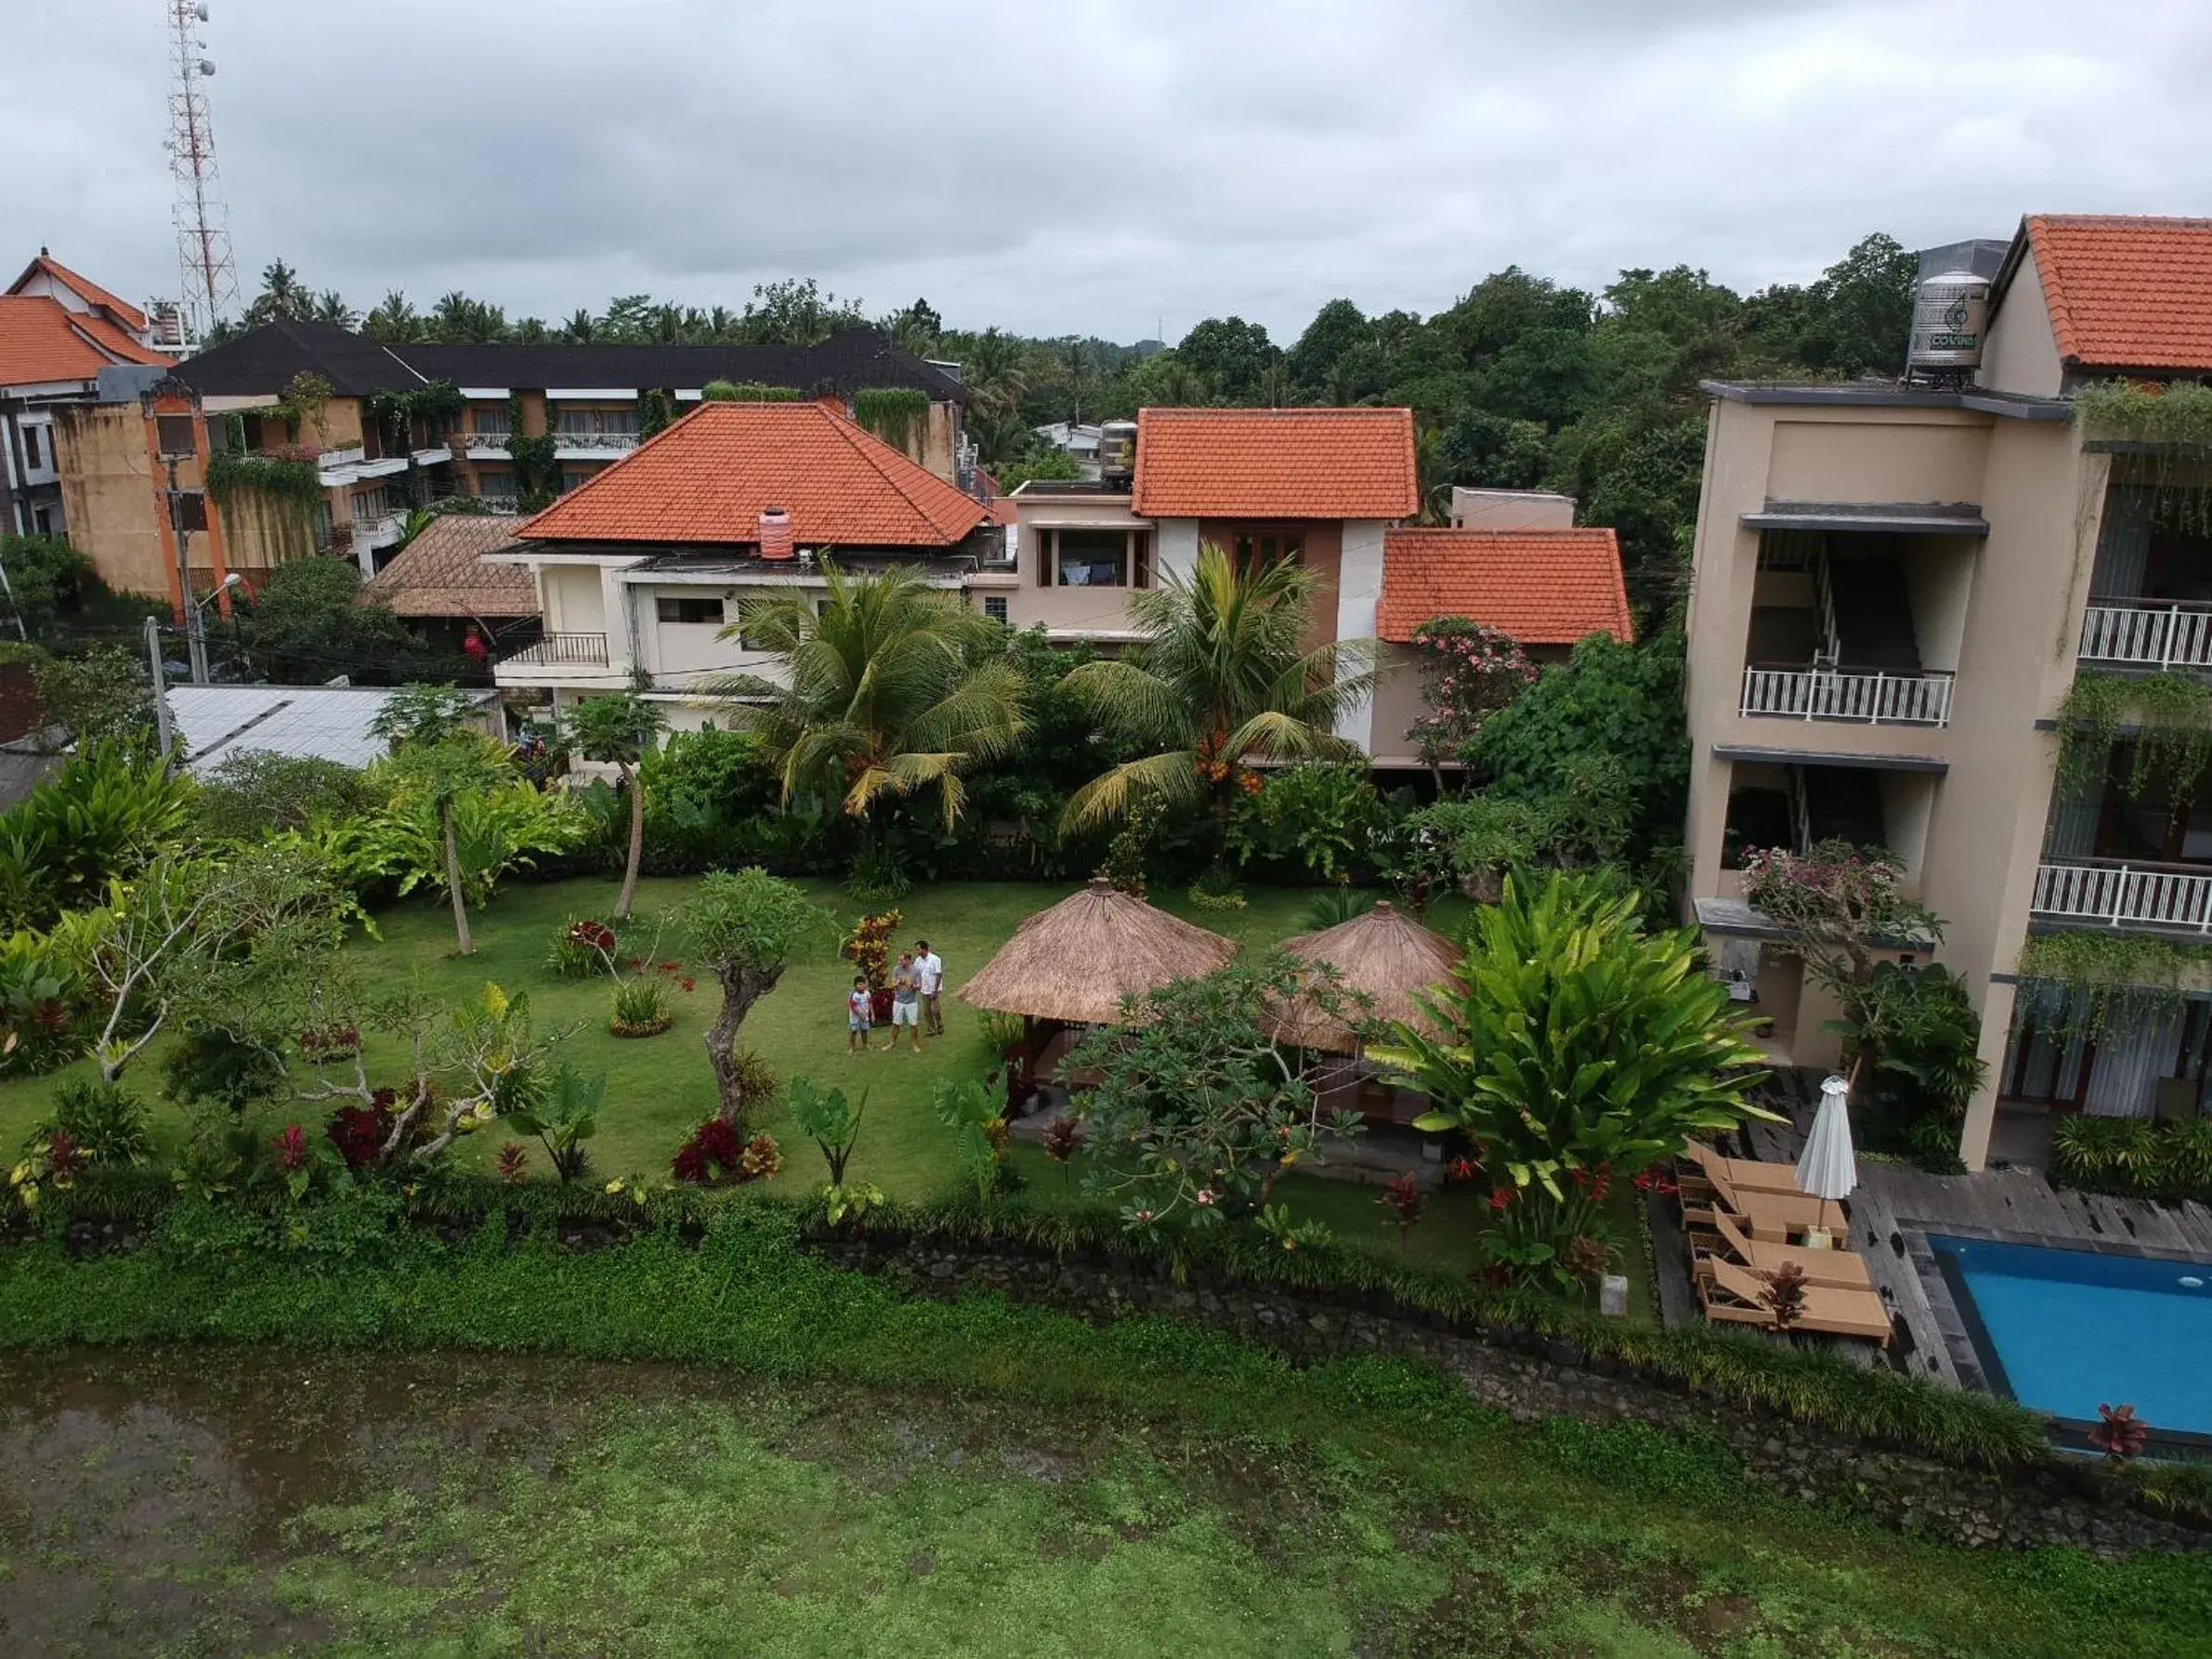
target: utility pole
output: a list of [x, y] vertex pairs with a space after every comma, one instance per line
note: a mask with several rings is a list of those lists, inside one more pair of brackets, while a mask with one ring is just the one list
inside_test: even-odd
[[158, 622], [149, 615], [144, 620], [144, 635], [148, 650], [151, 688], [157, 725], [158, 740], [165, 760], [172, 750], [175, 737], [171, 714], [166, 702], [164, 673], [160, 644]]

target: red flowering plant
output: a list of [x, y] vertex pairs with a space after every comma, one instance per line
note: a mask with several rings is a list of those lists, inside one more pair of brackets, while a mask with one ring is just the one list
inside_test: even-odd
[[1434, 769], [1444, 762], [1460, 760], [1489, 717], [1516, 699], [1538, 677], [1538, 671], [1510, 634], [1463, 617], [1445, 615], [1417, 624], [1410, 640], [1420, 672], [1423, 701], [1430, 712], [1414, 722], [1406, 734], [1425, 764]]
[[395, 1090], [379, 1088], [366, 1104], [348, 1104], [336, 1108], [324, 1133], [350, 1170], [379, 1168], [386, 1159], [398, 1122]]
[[2100, 1404], [2100, 1421], [2088, 1429], [2087, 1435], [2089, 1443], [2113, 1462], [2128, 1462], [2141, 1455], [2148, 1443], [2150, 1427], [2138, 1417], [2133, 1404]]
[[306, 1197], [318, 1174], [323, 1175], [326, 1184], [341, 1188], [350, 1185], [350, 1173], [345, 1159], [327, 1136], [314, 1136], [297, 1121], [288, 1124], [268, 1140], [272, 1164], [291, 1200], [296, 1204]]
[[566, 921], [556, 934], [547, 953], [546, 967], [558, 977], [577, 979], [588, 978], [614, 972], [619, 940], [614, 926], [596, 918], [580, 917]]
[[1417, 1171], [1408, 1169], [1385, 1183], [1379, 1203], [1386, 1212], [1385, 1225], [1395, 1224], [1401, 1253], [1405, 1250], [1410, 1228], [1421, 1218], [1426, 1207], [1426, 1196]]

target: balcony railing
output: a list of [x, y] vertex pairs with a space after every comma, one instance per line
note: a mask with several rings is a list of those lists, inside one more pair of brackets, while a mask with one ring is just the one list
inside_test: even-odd
[[1870, 672], [1750, 666], [1745, 672], [1740, 713], [1748, 716], [1943, 726], [1948, 724], [1954, 677], [1948, 673], [1898, 675]]
[[557, 449], [619, 451], [635, 448], [640, 442], [636, 431], [610, 431], [557, 429], [555, 434]]
[[2112, 926], [2212, 933], [2212, 870], [2124, 863], [2067, 863], [2039, 865], [2031, 899], [2031, 914], [2051, 920]]
[[489, 431], [478, 429], [466, 433], [466, 448], [471, 453], [487, 451], [504, 451], [512, 436], [511, 431]]
[[357, 514], [353, 521], [354, 539], [357, 545], [365, 544], [373, 548], [388, 545], [399, 540], [404, 529], [405, 514], [400, 512]]
[[2146, 603], [2092, 604], [2087, 609], [2078, 656], [2083, 661], [2108, 662], [2159, 669], [2177, 667], [2212, 669], [2212, 606]]
[[604, 634], [556, 633], [546, 634], [538, 642], [502, 658], [499, 666], [543, 667], [606, 667], [609, 661], [607, 637]]

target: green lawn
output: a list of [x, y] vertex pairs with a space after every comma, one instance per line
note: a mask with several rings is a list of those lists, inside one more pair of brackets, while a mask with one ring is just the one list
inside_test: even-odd
[[[418, 974], [431, 989], [458, 1002], [479, 995], [486, 982], [528, 994], [539, 1028], [576, 1026], [561, 1052], [609, 1078], [609, 1101], [591, 1151], [595, 1177], [665, 1179], [674, 1148], [716, 1103], [701, 1039], [717, 1009], [717, 991], [702, 972], [692, 993], [676, 993], [674, 1027], [655, 1039], [621, 1040], [607, 1031], [613, 988], [608, 980], [561, 980], [544, 965], [550, 940], [569, 917], [610, 913], [617, 883], [589, 877], [553, 884], [509, 884], [475, 916], [476, 955], [455, 957], [450, 913], [440, 902], [404, 903], [376, 917], [379, 938], [355, 944], [387, 973]], [[946, 1036], [924, 1039], [923, 1053], [885, 1050], [883, 1030], [864, 1055], [846, 1052], [844, 1004], [852, 972], [831, 942], [791, 966], [778, 988], [752, 1010], [742, 1036], [784, 1079], [798, 1074], [867, 1100], [867, 1118], [849, 1178], [875, 1183], [895, 1198], [918, 1199], [943, 1192], [958, 1174], [948, 1138], [930, 1109], [936, 1078], [975, 1077], [991, 1063], [981, 1038], [982, 1015], [949, 994], [984, 963], [1024, 918], [1068, 895], [1075, 884], [960, 883], [920, 888], [904, 902], [899, 941], [926, 937], [947, 962]], [[1397, 1234], [1373, 1186], [1293, 1176], [1283, 1192], [1298, 1208], [1324, 1219], [1344, 1242], [1394, 1252]], [[1154, 895], [1163, 908], [1250, 945], [1266, 944], [1303, 930], [1310, 892], [1254, 887], [1244, 910], [1199, 913], [1178, 894]], [[1479, 1195], [1455, 1187], [1439, 1195], [1405, 1246], [1413, 1263], [1462, 1271], [1472, 1262], [1472, 1242], [1483, 1216]], [[91, 1073], [87, 1062], [46, 1078], [0, 1083], [0, 1150], [19, 1147], [60, 1080]], [[818, 1157], [777, 1108], [761, 1119], [787, 1154], [784, 1182], [811, 1183], [822, 1178]], [[682, 879], [644, 881], [631, 938], [643, 949], [655, 916], [671, 913], [693, 884]], [[1644, 1263], [1630, 1200], [1622, 1195], [1615, 1217], [1636, 1310], [1645, 1308]], [[1019, 1143], [1014, 1159], [1038, 1193], [1077, 1195], [1067, 1171]], [[497, 1130], [459, 1145], [453, 1156], [465, 1164], [488, 1165], [505, 1131]], [[397, 1078], [400, 1057], [397, 1044], [371, 1039], [372, 1076]], [[829, 882], [805, 884], [844, 923], [860, 908]], [[157, 1138], [173, 1147], [181, 1128], [180, 1111], [164, 1102], [155, 1108]], [[149, 1097], [161, 1089], [159, 1062], [151, 1054], [129, 1076]], [[671, 926], [659, 954], [665, 960], [685, 956], [679, 934]], [[1455, 916], [1432, 917], [1448, 931]]]

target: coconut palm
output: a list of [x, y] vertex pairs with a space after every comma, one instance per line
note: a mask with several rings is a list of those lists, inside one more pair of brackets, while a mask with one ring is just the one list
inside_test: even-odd
[[585, 698], [578, 702], [569, 719], [568, 742], [587, 761], [616, 765], [630, 798], [630, 827], [623, 878], [613, 918], [618, 921], [627, 920], [633, 908], [641, 860], [645, 817], [644, 790], [637, 768], [647, 753], [652, 751], [667, 722], [661, 708], [633, 691]]
[[1128, 605], [1145, 638], [1124, 657], [1081, 664], [1064, 682], [1108, 732], [1150, 752], [1112, 768], [1077, 791], [1065, 809], [1063, 828], [1075, 831], [1122, 816], [1139, 798], [1156, 798], [1172, 805], [1207, 804], [1224, 826], [1233, 791], [1259, 787], [1250, 764], [1350, 756], [1358, 751], [1331, 731], [1338, 714], [1370, 696], [1375, 678], [1373, 641], [1339, 641], [1308, 649], [1305, 645], [1318, 578], [1290, 559], [1241, 567], [1218, 546], [1208, 543], [1188, 574], [1167, 573], [1160, 586], [1131, 594]]
[[723, 676], [712, 688], [724, 695], [762, 701], [751, 720], [781, 779], [784, 799], [811, 794], [842, 801], [844, 813], [881, 830], [878, 803], [936, 788], [944, 824], [955, 824], [966, 802], [962, 774], [1012, 752], [1025, 725], [1025, 681], [1011, 660], [979, 659], [975, 648], [998, 640], [998, 625], [904, 568], [853, 576], [824, 558], [825, 597], [796, 589], [765, 594], [742, 602], [740, 620], [722, 634], [781, 658], [787, 684], [747, 675]]

